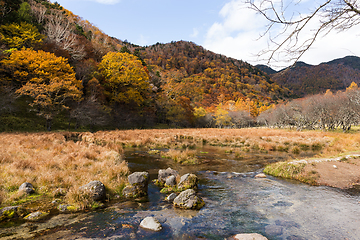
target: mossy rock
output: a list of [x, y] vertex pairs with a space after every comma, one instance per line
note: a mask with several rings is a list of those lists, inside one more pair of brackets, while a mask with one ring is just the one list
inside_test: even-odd
[[166, 194], [174, 192], [179, 192], [179, 189], [175, 186], [166, 186], [160, 190], [160, 192]]
[[26, 214], [26, 213], [25, 209], [19, 206], [13, 206], [9, 207], [5, 207], [0, 210], [0, 221], [2, 221], [8, 219], [12, 219], [20, 217]]
[[178, 207], [184, 209], [191, 209], [198, 210], [202, 208], [205, 204], [205, 202], [200, 197], [196, 196], [196, 192], [192, 189], [189, 189], [182, 192], [174, 199], [173, 203], [175, 207]]
[[78, 211], [78, 208], [76, 206], [65, 204], [60, 204], [57, 208], [59, 211], [63, 213], [74, 212]]
[[198, 181], [198, 177], [194, 174], [188, 174], [190, 173], [183, 175], [180, 180], [177, 186], [177, 188], [181, 191], [183, 191], [187, 189], [197, 189]]
[[122, 192], [123, 196], [125, 196], [127, 198], [136, 198], [140, 197], [147, 196], [147, 189], [142, 188], [138, 186], [130, 185], [126, 185]]
[[104, 203], [95, 201], [95, 202], [92, 203], [91, 207], [93, 210], [98, 209], [100, 209], [105, 208], [105, 204]]
[[35, 212], [31, 213], [24, 217], [25, 220], [30, 221], [38, 221], [42, 219], [43, 219], [49, 215], [49, 213], [40, 211]]

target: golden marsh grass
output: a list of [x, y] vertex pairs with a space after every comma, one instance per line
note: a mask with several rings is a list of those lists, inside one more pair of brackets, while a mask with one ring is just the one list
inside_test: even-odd
[[0, 194], [4, 202], [15, 201], [23, 196], [16, 191], [23, 182], [29, 182], [33, 184], [38, 194], [44, 194], [50, 196], [54, 195], [54, 191], [60, 188], [64, 189], [70, 199], [70, 195], [79, 187], [93, 180], [98, 180], [104, 183], [111, 195], [119, 192], [124, 184], [129, 170], [126, 163], [121, 157], [121, 152], [118, 146], [115, 150], [108, 144], [98, 145], [81, 141], [76, 142], [70, 141], [66, 141], [63, 133], [46, 133], [22, 134], [2, 133], [0, 136], [0, 182], [1, 190]]
[[[54, 191], [60, 188], [65, 190], [66, 195], [64, 199], [69, 202], [82, 201], [77, 188], [93, 180], [98, 180], [104, 183], [109, 193], [109, 197], [120, 193], [126, 181], [126, 177], [129, 172], [127, 164], [122, 158], [123, 148], [130, 147], [140, 147], [150, 149], [170, 149], [167, 156], [173, 159], [184, 159], [177, 162], [186, 161], [187, 158], [195, 160], [195, 153], [191, 149], [205, 145], [231, 147], [240, 159], [243, 152], [256, 151], [268, 152], [277, 151], [286, 151], [295, 155], [304, 152], [312, 151], [319, 156], [326, 157], [359, 150], [360, 142], [360, 133], [344, 133], [313, 131], [306, 131], [300, 132], [296, 131], [262, 128], [252, 128], [248, 129], [175, 129], [131, 130], [101, 131], [93, 133], [0, 133], [0, 202], [7, 204], [22, 198], [22, 194], [17, 191], [22, 182], [29, 182], [33, 184], [38, 194], [44, 194], [48, 196], [55, 196]], [[68, 139], [74, 134], [74, 141]]]

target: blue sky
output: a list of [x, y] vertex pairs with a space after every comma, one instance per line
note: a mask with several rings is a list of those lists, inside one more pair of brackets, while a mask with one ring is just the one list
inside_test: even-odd
[[[265, 64], [255, 56], [259, 51], [266, 49], [268, 42], [266, 38], [258, 38], [263, 33], [267, 23], [264, 18], [243, 6], [243, 0], [57, 0], [62, 6], [92, 23], [108, 35], [143, 46], [155, 44], [156, 42], [165, 43], [181, 40], [191, 41], [211, 51], [248, 62], [252, 64]], [[341, 33], [333, 32], [320, 39], [300, 60], [310, 64], [316, 64], [349, 55], [355, 55], [360, 56], [360, 48], [358, 47], [360, 27], [356, 27], [348, 31]], [[281, 59], [271, 67], [277, 69], [293, 64], [288, 62], [282, 62]], [[308, 5], [317, 1], [304, 0], [307, 9], [312, 6]], [[299, 5], [299, 11], [306, 8]]]

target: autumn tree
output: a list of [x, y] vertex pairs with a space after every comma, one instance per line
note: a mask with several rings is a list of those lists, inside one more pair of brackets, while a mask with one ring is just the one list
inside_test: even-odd
[[223, 104], [220, 103], [217, 107], [214, 116], [214, 118], [216, 126], [220, 128], [225, 127], [230, 127], [232, 126], [231, 117], [229, 116], [229, 112], [224, 108]]
[[19, 49], [23, 47], [28, 47], [26, 48], [34, 47], [42, 42], [44, 38], [44, 35], [40, 34], [37, 28], [29, 23], [23, 22], [19, 24], [15, 23], [0, 26], [0, 39], [10, 48], [17, 48]]
[[79, 101], [82, 95], [81, 90], [82, 86], [80, 81], [75, 78], [75, 73], [73, 69], [68, 63], [66, 59], [61, 57], [56, 57], [54, 54], [42, 51], [36, 51], [29, 49], [23, 49], [19, 51], [15, 51], [7, 58], [1, 61], [5, 69], [8, 73], [8, 80], [17, 88], [16, 92], [20, 95], [29, 96], [32, 100], [30, 104], [38, 110], [38, 114], [42, 116], [46, 119], [46, 123], [47, 130], [51, 130], [52, 119], [60, 110], [69, 109], [67, 100], [72, 100]]
[[105, 88], [105, 92], [111, 103], [134, 103], [139, 106], [144, 103], [147, 98], [150, 91], [149, 75], [146, 69], [137, 58], [137, 57], [128, 53], [120, 53], [110, 52], [104, 56], [98, 67], [100, 72], [104, 79], [102, 84]]

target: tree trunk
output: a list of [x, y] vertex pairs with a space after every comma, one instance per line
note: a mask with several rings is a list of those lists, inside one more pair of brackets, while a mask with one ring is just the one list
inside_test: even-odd
[[47, 131], [51, 131], [52, 123], [52, 119], [46, 119], [46, 125]]

